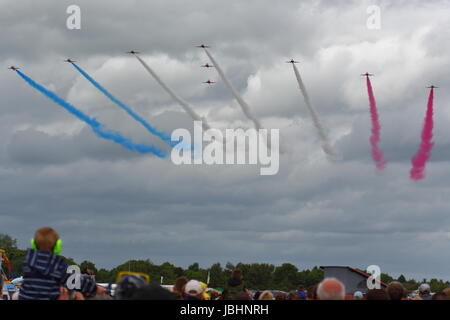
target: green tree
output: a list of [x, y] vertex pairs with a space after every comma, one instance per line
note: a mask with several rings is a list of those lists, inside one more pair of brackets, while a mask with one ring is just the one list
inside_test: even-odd
[[382, 282], [387, 283], [391, 283], [389, 282], [395, 281], [395, 279], [387, 274], [382, 272], [380, 277]]
[[220, 263], [216, 263], [211, 266], [209, 270], [210, 274], [210, 281], [209, 286], [215, 288], [224, 288], [226, 284], [227, 280], [226, 274], [225, 274], [223, 269], [222, 268]]
[[240, 263], [235, 267], [241, 270], [243, 274], [245, 286], [249, 289], [254, 289], [258, 290], [271, 289], [273, 284], [273, 274], [275, 266], [271, 264], [259, 264], [255, 263], [251, 264], [246, 264]]
[[189, 266], [187, 270], [185, 270], [184, 275], [185, 276], [189, 279], [194, 279], [206, 283], [207, 279], [207, 270], [200, 268], [199, 264], [196, 262]]
[[17, 248], [17, 240], [6, 234], [0, 234], [0, 249], [5, 249], [5, 250], [13, 248]]
[[179, 267], [176, 267], [174, 271], [177, 278], [183, 276], [184, 272], [183, 268]]
[[429, 281], [429, 282], [431, 289], [432, 292], [438, 292], [443, 290], [449, 286], [449, 282], [444, 282], [443, 280], [439, 280], [434, 278]]
[[199, 271], [200, 267], [199, 268], [199, 263], [196, 262], [194, 263], [188, 267], [188, 270], [196, 272], [197, 271]]
[[81, 270], [89, 269], [93, 271], [96, 275], [97, 272], [97, 269], [94, 263], [89, 261], [85, 260], [79, 266]]
[[273, 276], [274, 289], [287, 291], [295, 289], [298, 284], [298, 268], [290, 263], [285, 263], [280, 266], [276, 267]]
[[160, 276], [164, 277], [163, 278], [164, 284], [172, 284], [174, 283], [177, 276], [175, 271], [176, 267], [170, 263], [168, 262], [164, 262], [160, 267]]
[[304, 287], [309, 287], [317, 284], [321, 281], [322, 281], [324, 277], [324, 273], [323, 270], [315, 266], [313, 269], [309, 270], [304, 270], [300, 272], [298, 272], [297, 277], [297, 283], [306, 286]]
[[95, 277], [97, 282], [102, 283], [111, 283], [115, 282], [115, 279], [111, 271], [101, 268], [96, 273]]

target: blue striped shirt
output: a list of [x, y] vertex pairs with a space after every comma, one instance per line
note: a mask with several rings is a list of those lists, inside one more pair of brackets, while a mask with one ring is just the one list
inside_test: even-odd
[[58, 298], [60, 294], [60, 287], [64, 282], [68, 275], [67, 272], [68, 264], [63, 259], [63, 258], [55, 254], [37, 250], [28, 249], [23, 266], [24, 275], [23, 276], [23, 282], [20, 289], [19, 296], [19, 300], [54, 300]]

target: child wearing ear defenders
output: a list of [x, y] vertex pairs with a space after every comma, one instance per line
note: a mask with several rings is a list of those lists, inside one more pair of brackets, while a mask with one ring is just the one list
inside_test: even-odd
[[19, 300], [56, 300], [60, 295], [60, 288], [64, 283], [68, 276], [67, 271], [68, 265], [59, 254], [61, 253], [62, 242], [57, 232], [49, 227], [42, 227], [35, 232], [35, 236], [31, 241], [31, 249], [28, 249], [23, 266], [23, 282], [19, 294]]

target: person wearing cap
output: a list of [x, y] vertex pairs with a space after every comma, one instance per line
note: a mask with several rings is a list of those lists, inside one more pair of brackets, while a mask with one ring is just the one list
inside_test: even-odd
[[119, 283], [118, 284], [116, 289], [114, 298], [117, 300], [126, 300], [130, 298], [136, 290], [146, 285], [146, 281], [144, 277], [138, 275], [128, 274], [124, 276], [123, 276]]
[[185, 288], [185, 296], [184, 300], [192, 300], [196, 301], [200, 300], [204, 300], [203, 292], [203, 288], [200, 282], [196, 280], [191, 280], [186, 283]]
[[358, 291], [354, 292], [353, 296], [353, 300], [363, 300], [364, 297], [362, 292], [361, 291]]
[[432, 298], [431, 293], [430, 295], [431, 289], [428, 283], [422, 283], [419, 287], [418, 289], [420, 298], [423, 300], [431, 300]]

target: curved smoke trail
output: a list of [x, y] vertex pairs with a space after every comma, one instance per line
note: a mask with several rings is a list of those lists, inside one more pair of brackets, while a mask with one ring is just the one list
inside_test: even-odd
[[202, 121], [203, 130], [207, 131], [210, 127], [206, 120], [198, 115], [186, 102], [175, 94], [162, 80], [150, 67], [147, 63], [140, 58], [136, 53], [135, 56], [138, 60], [148, 72], [159, 84], [169, 95], [172, 99], [176, 101], [194, 121]]
[[262, 129], [262, 127], [259, 121], [251, 114], [249, 106], [247, 104], [232, 85], [230, 81], [227, 78], [225, 74], [217, 62], [205, 47], [204, 49], [205, 51], [212, 63], [214, 65], [222, 80], [230, 91], [237, 101], [246, 117], [254, 123], [254, 126], [256, 130]]
[[433, 135], [433, 129], [434, 125], [433, 120], [433, 110], [434, 90], [435, 89], [431, 88], [428, 101], [426, 115], [424, 120], [424, 124], [421, 137], [422, 139], [419, 149], [416, 154], [411, 160], [412, 164], [412, 167], [410, 171], [410, 178], [415, 181], [423, 179], [425, 176], [424, 172], [425, 170], [426, 164], [431, 155], [431, 151], [434, 144], [432, 141]]
[[338, 155], [334, 152], [330, 144], [323, 128], [319, 120], [316, 112], [311, 102], [305, 86], [298, 70], [293, 62], [293, 67], [298, 83], [300, 89], [302, 93], [309, 112], [313, 121], [313, 123], [316, 128], [320, 138], [322, 142], [322, 148], [325, 153], [333, 160], [338, 159]]
[[376, 103], [371, 83], [369, 76], [366, 76], [366, 81], [368, 93], [370, 104], [370, 110], [372, 125], [372, 135], [370, 139], [372, 157], [375, 163], [378, 170], [382, 171], [385, 167], [387, 162], [384, 158], [384, 154], [379, 147], [381, 125], [380, 127], [379, 121]]
[[98, 136], [105, 139], [110, 140], [121, 145], [127, 149], [141, 153], [151, 153], [161, 158], [163, 158], [167, 155], [162, 151], [155, 147], [143, 144], [136, 144], [124, 137], [119, 132], [110, 132], [100, 123], [94, 118], [89, 117], [72, 105], [64, 100], [53, 92], [45, 88], [18, 70], [15, 71], [31, 86], [65, 109], [72, 114], [89, 125], [96, 134]]
[[144, 126], [150, 133], [159, 137], [171, 147], [175, 146], [178, 142], [171, 141], [171, 137], [165, 133], [158, 130], [152, 126], [145, 120], [133, 111], [132, 109], [116, 98], [108, 91], [90, 76], [81, 68], [75, 63], [71, 62], [71, 63], [75, 68], [78, 71], [93, 85], [107, 97], [113, 102], [124, 110], [133, 118]]

